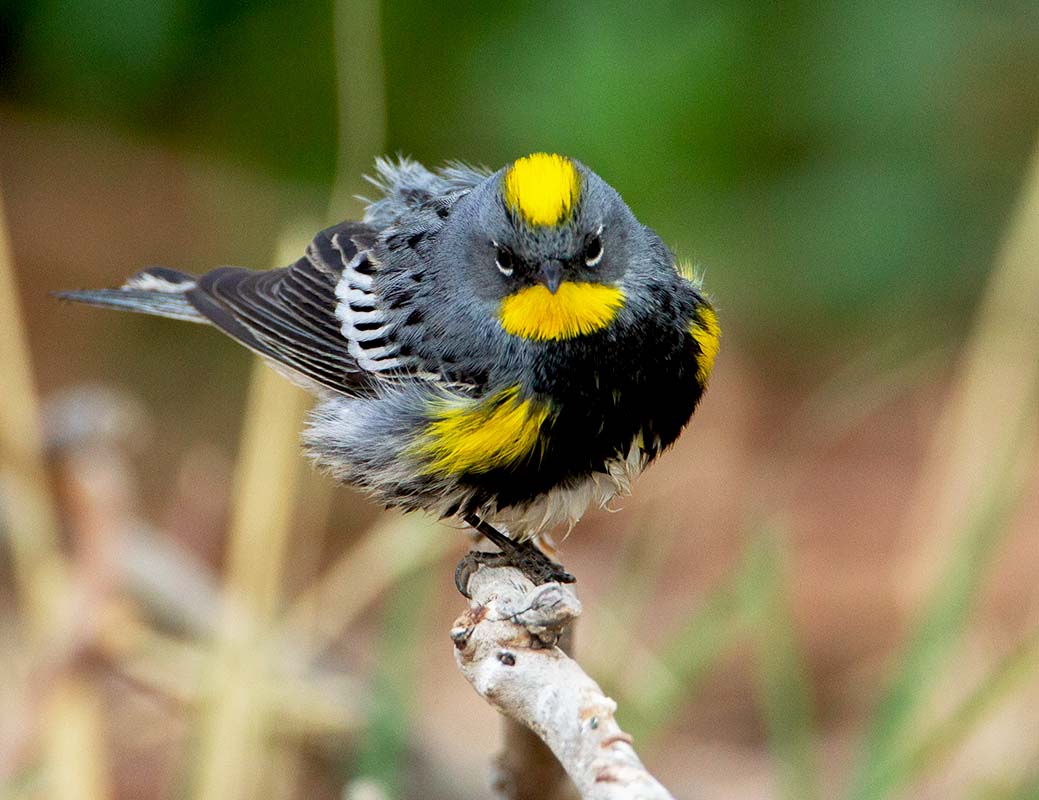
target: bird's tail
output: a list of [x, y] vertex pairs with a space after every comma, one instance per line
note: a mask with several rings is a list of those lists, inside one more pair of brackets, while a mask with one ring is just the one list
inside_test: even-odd
[[191, 275], [163, 267], [152, 267], [139, 272], [117, 289], [90, 290], [58, 292], [56, 296], [62, 299], [96, 306], [149, 314], [205, 324], [209, 322], [195, 307], [185, 294], [196, 287], [196, 279]]

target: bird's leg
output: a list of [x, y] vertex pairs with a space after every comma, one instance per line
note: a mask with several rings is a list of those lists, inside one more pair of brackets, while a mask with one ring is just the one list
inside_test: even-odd
[[534, 543], [533, 539], [522, 541], [513, 540], [474, 514], [467, 514], [462, 519], [499, 548], [499, 552], [470, 551], [458, 565], [455, 577], [456, 587], [463, 596], [468, 597], [468, 580], [481, 565], [494, 566], [511, 566], [520, 570], [536, 585], [552, 582], [574, 583], [577, 579], [564, 569], [562, 565], [548, 558]]

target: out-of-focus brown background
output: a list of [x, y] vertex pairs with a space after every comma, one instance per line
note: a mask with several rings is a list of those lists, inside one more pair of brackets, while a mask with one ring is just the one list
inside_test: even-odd
[[264, 267], [292, 259], [315, 229], [359, 211], [360, 175], [378, 152], [497, 165], [536, 149], [580, 157], [620, 190], [639, 217], [704, 271], [725, 331], [711, 388], [683, 440], [644, 476], [618, 513], [591, 512], [562, 547], [585, 604], [576, 652], [612, 695], [647, 764], [679, 798], [1039, 798], [1039, 171], [1039, 15], [1033, 3], [832, 3], [822, 8], [751, 3], [530, 4], [316, 3], [196, 0], [14, 0], [0, 16], [0, 189], [8, 248], [1, 264], [3, 463], [0, 569], [0, 793], [5, 797], [484, 798], [500, 722], [456, 672], [447, 630], [463, 606], [451, 578], [467, 539], [446, 527], [389, 514], [308, 470], [294, 451], [304, 400], [230, 342], [198, 326], [61, 305], [50, 291], [115, 285], [145, 264], [200, 271], [220, 263]]

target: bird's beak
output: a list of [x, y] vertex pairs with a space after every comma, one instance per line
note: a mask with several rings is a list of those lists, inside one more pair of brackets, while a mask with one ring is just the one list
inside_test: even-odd
[[555, 260], [548, 260], [543, 263], [536, 279], [540, 283], [546, 286], [552, 295], [556, 293], [562, 281], [563, 272], [560, 263]]

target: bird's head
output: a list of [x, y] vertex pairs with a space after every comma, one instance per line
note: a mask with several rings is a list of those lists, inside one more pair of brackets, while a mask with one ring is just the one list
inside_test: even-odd
[[461, 266], [475, 299], [491, 306], [504, 332], [530, 340], [561, 340], [594, 333], [608, 326], [622, 309], [626, 298], [624, 284], [628, 269], [643, 242], [643, 229], [615, 190], [593, 172], [575, 160], [555, 154], [537, 153], [518, 159], [487, 179], [453, 221], [465, 255]]

